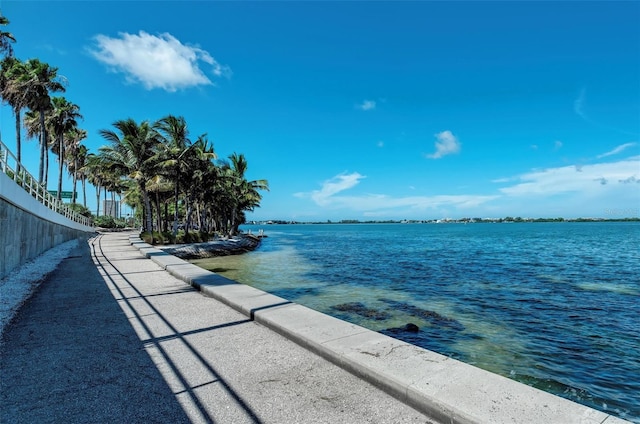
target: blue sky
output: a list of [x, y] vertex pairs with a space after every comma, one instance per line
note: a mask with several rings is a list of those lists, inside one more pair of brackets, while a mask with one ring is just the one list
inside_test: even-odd
[[[65, 97], [79, 105], [84, 118], [79, 125], [90, 133], [85, 143], [93, 153], [106, 142], [97, 133], [119, 119], [155, 120], [169, 114], [185, 116], [193, 138], [206, 132], [222, 159], [235, 151], [248, 157], [250, 179], [268, 179], [271, 191], [265, 192], [261, 208], [248, 215], [249, 219], [323, 220], [426, 219], [473, 217], [640, 217], [640, 2], [354, 2], [76, 1], [1, 1], [0, 9], [11, 22], [8, 28], [16, 37], [15, 54], [20, 59], [38, 58], [58, 68], [68, 82]], [[10, 108], [1, 106], [0, 119], [3, 141], [15, 150], [14, 120]], [[28, 139], [23, 146], [24, 163], [37, 175], [37, 141]], [[51, 166], [50, 189], [56, 189], [56, 166]], [[95, 211], [95, 195], [90, 191], [87, 205]]]

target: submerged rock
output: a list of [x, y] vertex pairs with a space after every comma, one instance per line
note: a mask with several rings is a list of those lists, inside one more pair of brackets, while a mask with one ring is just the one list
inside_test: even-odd
[[416, 324], [412, 323], [407, 323], [404, 327], [399, 327], [389, 328], [385, 330], [382, 330], [387, 333], [403, 333], [401, 332], [417, 333], [421, 330], [420, 329]]
[[394, 327], [379, 331], [382, 334], [386, 335], [413, 343], [415, 342], [414, 337], [420, 332], [420, 328], [416, 324], [412, 323], [408, 323], [401, 327]]
[[418, 326], [412, 323], [409, 323], [405, 325], [404, 330], [410, 332], [419, 332], [420, 330]]
[[332, 309], [343, 312], [353, 313], [362, 316], [366, 318], [377, 320], [385, 320], [390, 318], [390, 314], [387, 312], [365, 307], [367, 306], [360, 302], [349, 302], [351, 303], [346, 303], [332, 306]]
[[464, 326], [459, 321], [442, 315], [436, 312], [418, 307], [405, 302], [397, 301], [384, 298], [380, 300], [386, 303], [395, 310], [420, 318], [427, 320], [434, 325], [448, 327], [454, 330], [460, 331], [464, 330]]

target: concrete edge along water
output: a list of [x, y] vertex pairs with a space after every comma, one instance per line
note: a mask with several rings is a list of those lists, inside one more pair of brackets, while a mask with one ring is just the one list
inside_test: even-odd
[[361, 378], [439, 422], [455, 424], [506, 423], [541, 424], [621, 424], [630, 422], [445, 356], [338, 319], [252, 287], [239, 283], [198, 267], [145, 243], [136, 235], [131, 235], [129, 241], [143, 255], [177, 278], [246, 315], [252, 319]]

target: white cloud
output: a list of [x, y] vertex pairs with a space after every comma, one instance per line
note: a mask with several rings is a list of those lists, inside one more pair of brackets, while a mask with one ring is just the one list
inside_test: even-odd
[[495, 195], [452, 195], [395, 197], [383, 194], [368, 194], [352, 196], [338, 194], [354, 187], [365, 177], [356, 172], [351, 174], [340, 174], [324, 182], [321, 189], [306, 193], [296, 193], [295, 197], [306, 198], [311, 198], [317, 205], [325, 208], [336, 209], [344, 208], [349, 210], [362, 212], [370, 216], [378, 214], [393, 213], [395, 208], [399, 210], [394, 212], [419, 211], [451, 206], [463, 209], [472, 208], [499, 197]]
[[587, 123], [598, 128], [616, 132], [621, 134], [632, 135], [634, 136], [637, 135], [637, 130], [631, 131], [608, 125], [597, 120], [592, 119], [586, 112], [587, 101], [586, 94], [586, 88], [582, 88], [578, 96], [574, 101], [573, 109], [576, 114], [583, 120]]
[[364, 100], [362, 104], [358, 105], [357, 108], [362, 110], [365, 111], [372, 110], [376, 108], [376, 101], [368, 100]]
[[597, 156], [598, 159], [617, 154], [627, 149], [636, 145], [638, 144], [634, 142], [629, 142], [631, 143], [626, 143], [618, 146], [612, 150], [605, 153]]
[[330, 204], [334, 195], [343, 191], [351, 188], [359, 184], [360, 180], [366, 177], [356, 172], [350, 174], [342, 173], [324, 182], [320, 190], [315, 190], [309, 194], [301, 193], [296, 194], [297, 197], [310, 197], [317, 204], [321, 206], [326, 206]]
[[559, 150], [561, 147], [562, 149], [563, 143], [560, 141], [558, 140], [554, 142], [554, 150]]
[[320, 189], [304, 193], [297, 193], [296, 197], [308, 199], [324, 214], [330, 214], [334, 217], [347, 216], [381, 217], [396, 219], [413, 217], [419, 219], [438, 217], [490, 216], [497, 217], [511, 216], [536, 217], [562, 216], [569, 217], [585, 216], [603, 217], [612, 209], [628, 211], [637, 215], [637, 205], [640, 198], [640, 156], [633, 156], [616, 162], [576, 165], [536, 170], [506, 178], [493, 179], [503, 187], [484, 192], [462, 193], [456, 188], [457, 194], [442, 194], [428, 196], [412, 195], [398, 195], [382, 193], [363, 193], [361, 188], [352, 191], [365, 177], [356, 172], [339, 174], [323, 183]]
[[614, 186], [606, 182], [613, 181], [620, 182], [640, 175], [640, 161], [637, 157], [615, 162], [583, 165], [578, 168], [574, 165], [531, 172], [519, 176], [520, 183], [500, 189], [502, 193], [512, 196], [550, 196], [565, 193], [573, 193], [595, 194], [603, 185]]
[[351, 210], [369, 213], [386, 212], [387, 214], [407, 212], [412, 212], [432, 210], [445, 207], [454, 207], [460, 209], [471, 209], [476, 207], [489, 201], [501, 197], [496, 195], [448, 195], [426, 196], [412, 196], [396, 197], [380, 194], [368, 194], [357, 196], [333, 196], [329, 198], [325, 198], [325, 203], [319, 206], [331, 206], [335, 208], [343, 208]]
[[220, 64], [206, 51], [196, 47], [183, 44], [170, 34], [166, 33], [155, 36], [140, 30], [139, 34], [120, 33], [117, 39], [100, 34], [94, 37], [96, 45], [89, 51], [97, 60], [109, 66], [111, 71], [123, 73], [129, 83], [140, 83], [147, 89], [159, 88], [170, 92], [194, 86], [214, 84], [199, 66], [202, 62], [210, 67], [208, 72], [217, 77], [232, 75], [230, 69], [226, 66]]
[[505, 177], [503, 178], [498, 178], [490, 181], [493, 183], [504, 183], [509, 182], [513, 180], [512, 178]]
[[579, 95], [574, 102], [574, 111], [577, 115], [586, 120], [588, 120], [588, 119], [584, 110], [586, 101], [586, 89], [582, 88], [579, 94]]
[[460, 151], [461, 145], [457, 138], [448, 130], [435, 134], [437, 141], [435, 142], [436, 152], [427, 156], [428, 158], [437, 159], [442, 157], [446, 155], [458, 153]]

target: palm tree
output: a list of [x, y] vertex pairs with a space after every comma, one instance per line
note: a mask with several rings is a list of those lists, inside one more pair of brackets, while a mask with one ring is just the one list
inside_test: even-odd
[[105, 200], [107, 200], [107, 193], [111, 193], [111, 204], [108, 212], [106, 209], [106, 203], [105, 206], [104, 214], [113, 216], [115, 218], [119, 217], [119, 210], [116, 209], [115, 195], [121, 195], [126, 186], [125, 184], [126, 178], [118, 169], [108, 168], [102, 170], [103, 178], [103, 185]]
[[168, 115], [155, 123], [154, 127], [160, 135], [162, 143], [159, 145], [158, 160], [158, 166], [169, 170], [167, 177], [172, 178], [174, 187], [174, 215], [173, 232], [174, 238], [177, 234], [178, 226], [178, 207], [180, 188], [181, 172], [184, 166], [186, 157], [192, 146], [191, 142], [188, 137], [188, 131], [186, 121], [183, 116], [177, 117], [172, 115]]
[[48, 94], [48, 90], [65, 90], [59, 81], [40, 81], [52, 72], [47, 70], [48, 65], [43, 64], [36, 60], [32, 60], [26, 63], [12, 57], [7, 57], [0, 63], [0, 95], [12, 108], [15, 116], [16, 134], [16, 149], [18, 162], [22, 161], [21, 150], [21, 133], [20, 128], [21, 110], [27, 107], [31, 109], [25, 116], [24, 123], [28, 137], [39, 137], [41, 149], [41, 160], [39, 181], [46, 183], [47, 175], [46, 168], [43, 172], [43, 162], [47, 161], [46, 148], [51, 143], [47, 133], [46, 112], [52, 108]]
[[198, 211], [198, 199], [203, 197], [204, 193], [217, 185], [218, 179], [218, 169], [213, 162], [217, 157], [212, 142], [211, 144], [204, 133], [195, 141], [189, 154], [188, 162], [191, 170], [185, 174], [185, 181], [187, 189], [187, 198], [188, 204], [186, 210], [186, 219], [185, 232], [191, 227], [192, 217], [194, 210]]
[[155, 154], [155, 150], [159, 143], [159, 136], [147, 120], [139, 124], [129, 118], [124, 120], [119, 120], [113, 123], [117, 131], [102, 129], [100, 133], [110, 144], [99, 149], [105, 164], [111, 169], [119, 171], [136, 182], [143, 198], [145, 213], [144, 231], [152, 231], [151, 209], [149, 195], [146, 186], [149, 179], [155, 175], [156, 163], [152, 160]]
[[[152, 206], [155, 206], [156, 214], [156, 220], [155, 224], [158, 231], [166, 231], [169, 219], [167, 207], [173, 196], [173, 182], [158, 174], [148, 180], [146, 187], [150, 196], [150, 202]], [[163, 204], [165, 211], [163, 220], [163, 207]], [[153, 202], [151, 201], [151, 197], [153, 197]]]
[[61, 202], [62, 189], [63, 169], [66, 157], [65, 150], [65, 135], [70, 135], [72, 131], [77, 130], [77, 119], [83, 117], [79, 112], [79, 108], [76, 104], [69, 102], [65, 97], [54, 97], [51, 99], [52, 105], [52, 109], [48, 115], [47, 119], [50, 130], [56, 141], [54, 152], [57, 151], [59, 162], [58, 188], [57, 197]]
[[86, 147], [80, 144], [87, 136], [87, 131], [79, 128], [75, 128], [67, 133], [69, 143], [66, 150], [67, 154], [67, 166], [73, 180], [72, 204], [76, 203], [76, 189], [78, 177], [81, 179], [83, 187], [83, 195], [85, 195], [85, 200], [84, 205], [86, 209], [85, 182], [81, 169], [84, 165], [88, 151]]
[[96, 197], [97, 203], [96, 216], [100, 216], [100, 195], [104, 180], [107, 180], [104, 174], [105, 166], [102, 157], [93, 153], [88, 153], [85, 164], [80, 170], [85, 174], [90, 183], [96, 188]]
[[[23, 121], [23, 126], [26, 131], [26, 137], [29, 139], [37, 139], [40, 146], [42, 145], [41, 140], [42, 130], [40, 116], [40, 112], [29, 110], [24, 114]], [[55, 141], [51, 137], [51, 133], [47, 130], [46, 121], [46, 111], [45, 113], [45, 125], [44, 130], [45, 136], [46, 150], [43, 159], [41, 151], [41, 167], [43, 167], [43, 179], [42, 183], [44, 186], [48, 186], [48, 174], [49, 156], [48, 154], [49, 148], [55, 146]]]
[[229, 199], [231, 203], [229, 236], [237, 234], [239, 225], [243, 224], [245, 221], [244, 211], [252, 211], [258, 206], [262, 197], [257, 190], [269, 190], [268, 183], [265, 179], [249, 181], [246, 180], [245, 174], [248, 168], [247, 162], [243, 154], [232, 153], [229, 157], [231, 164], [224, 167], [229, 190]]
[[[53, 136], [48, 122], [51, 109], [47, 109], [45, 112], [45, 125], [44, 129], [46, 149], [45, 148], [44, 156], [41, 151], [41, 164], [43, 177], [42, 184], [46, 187], [48, 187], [49, 153], [49, 149], [57, 155], [58, 153], [58, 145], [57, 141]], [[29, 110], [24, 114], [23, 125], [26, 131], [27, 138], [34, 138], [39, 140], [40, 146], [42, 146], [41, 140], [43, 130], [41, 126], [41, 116], [39, 111]]]
[[129, 206], [133, 211], [133, 215], [131, 218], [135, 220], [135, 211], [144, 209], [142, 208], [143, 202], [142, 197], [139, 191], [138, 186], [134, 181], [125, 178], [123, 181], [123, 195], [121, 199], [123, 203]]
[[40, 119], [40, 143], [41, 149], [39, 173], [39, 182], [44, 182], [44, 163], [47, 152], [47, 131], [45, 123], [45, 115], [46, 111], [51, 109], [51, 102], [50, 93], [55, 92], [64, 92], [65, 88], [57, 74], [57, 68], [51, 66], [36, 59], [29, 59], [25, 64], [25, 73], [19, 78], [20, 89], [25, 90], [26, 102], [27, 106], [33, 111], [37, 111]]
[[26, 72], [25, 64], [12, 56], [8, 56], [3, 59], [0, 65], [0, 95], [5, 102], [12, 108], [15, 118], [16, 140], [16, 149], [17, 159], [20, 164], [21, 160], [21, 133], [20, 128], [21, 114], [21, 110], [28, 105], [26, 93], [21, 87], [20, 82]]
[[[4, 56], [13, 56], [13, 50], [12, 43], [15, 43], [16, 39], [11, 33], [0, 30], [0, 51], [6, 55]], [[10, 23], [8, 19], [4, 16], [0, 16], [0, 26], [5, 26]]]

